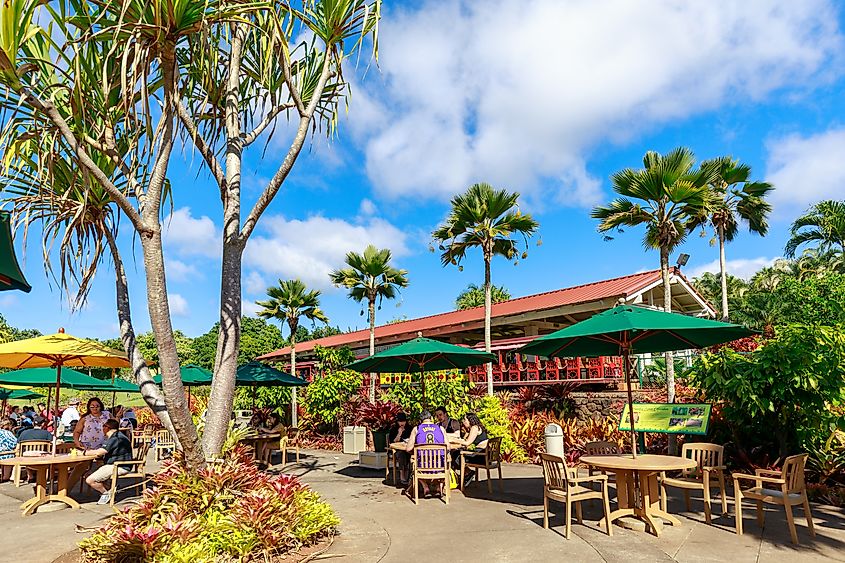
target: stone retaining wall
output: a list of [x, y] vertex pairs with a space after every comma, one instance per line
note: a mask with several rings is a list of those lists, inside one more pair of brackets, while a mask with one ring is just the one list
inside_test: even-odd
[[[611, 416], [618, 418], [620, 416], [622, 407], [627, 401], [627, 392], [573, 392], [568, 397], [573, 401], [575, 408], [575, 416], [579, 422], [584, 423], [590, 418], [599, 419]], [[635, 402], [639, 402], [645, 399], [645, 394], [634, 390], [633, 394]]]

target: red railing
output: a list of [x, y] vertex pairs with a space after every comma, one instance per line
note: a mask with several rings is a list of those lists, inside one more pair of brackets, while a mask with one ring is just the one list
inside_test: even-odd
[[[568, 381], [576, 381], [584, 383], [600, 383], [618, 380], [622, 375], [622, 361], [620, 357], [577, 358], [525, 361], [519, 356], [515, 356], [512, 362], [507, 364], [502, 361], [493, 364], [493, 378], [494, 386], [506, 386], [540, 384]], [[467, 368], [470, 381], [478, 383], [486, 383], [486, 369], [484, 365]]]

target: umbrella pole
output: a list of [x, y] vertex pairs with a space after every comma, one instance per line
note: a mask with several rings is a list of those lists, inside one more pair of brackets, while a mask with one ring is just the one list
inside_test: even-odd
[[632, 367], [630, 357], [630, 345], [627, 340], [627, 335], [623, 346], [623, 354], [626, 377], [628, 401], [630, 422], [630, 429], [633, 459], [637, 459], [637, 444], [635, 426], [635, 420], [633, 404], [633, 395], [631, 387], [631, 371]]
[[[58, 413], [59, 407], [60, 388], [61, 376], [61, 363], [58, 363], [56, 367], [56, 373], [55, 406], [55, 412]], [[57, 442], [55, 433], [58, 428], [57, 424], [53, 431], [54, 435], [52, 442], [52, 454], [55, 455], [56, 453], [56, 446]]]

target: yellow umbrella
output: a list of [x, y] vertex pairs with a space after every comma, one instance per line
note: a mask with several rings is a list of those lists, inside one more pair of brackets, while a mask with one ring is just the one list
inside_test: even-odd
[[130, 367], [130, 362], [124, 352], [109, 348], [97, 342], [72, 336], [64, 333], [64, 329], [59, 329], [59, 333], [28, 339], [0, 344], [0, 367], [19, 369], [33, 367], [56, 367], [56, 387], [55, 408], [57, 413], [59, 406], [59, 391], [61, 383], [61, 366], [78, 367], [96, 367], [111, 368]]

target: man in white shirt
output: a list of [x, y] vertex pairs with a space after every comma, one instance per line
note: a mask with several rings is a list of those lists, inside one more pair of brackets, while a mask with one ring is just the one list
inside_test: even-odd
[[68, 405], [61, 415], [61, 423], [65, 429], [70, 429], [73, 422], [80, 420], [80, 415], [77, 407], [80, 403], [79, 398], [73, 398], [68, 401]]

